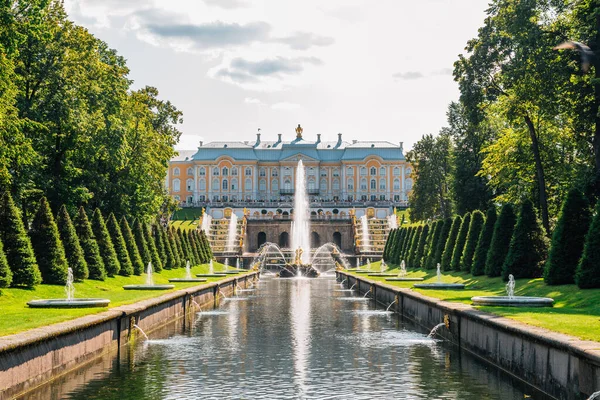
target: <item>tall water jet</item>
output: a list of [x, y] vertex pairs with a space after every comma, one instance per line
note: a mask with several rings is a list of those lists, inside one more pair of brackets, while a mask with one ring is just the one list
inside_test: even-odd
[[199, 228], [207, 234], [209, 233], [212, 218], [210, 215], [206, 214], [204, 214], [202, 218], [201, 227]]
[[152, 264], [150, 261], [147, 266], [147, 270], [146, 271], [147, 273], [145, 285], [154, 285], [153, 276], [153, 269]]
[[370, 240], [369, 233], [367, 216], [363, 215], [361, 218], [362, 236], [362, 242], [361, 240], [362, 248], [362, 252], [366, 252], [370, 251], [371, 246], [370, 244]]
[[298, 163], [296, 173], [293, 220], [291, 226], [292, 235], [291, 242], [293, 250], [302, 249], [302, 253], [300, 257], [303, 264], [308, 264], [310, 260], [310, 249], [309, 234], [310, 230], [309, 211], [309, 205], [307, 195], [305, 177], [305, 169], [301, 159]]
[[387, 217], [388, 225], [389, 229], [394, 229], [398, 228], [397, 216], [394, 214], [392, 214]]
[[238, 218], [236, 214], [232, 212], [230, 219], [228, 231], [226, 251], [231, 252], [235, 251], [235, 243], [237, 236], [237, 222]]
[[147, 274], [145, 284], [135, 285], [127, 285], [123, 286], [123, 289], [128, 290], [165, 290], [174, 288], [174, 285], [170, 284], [154, 284], [153, 277], [153, 269], [152, 264], [150, 261], [147, 266], [146, 272]]
[[189, 260], [186, 263], [186, 268], [185, 266], [186, 272], [186, 279], [191, 279], [192, 277], [191, 272], [191, 268]]
[[65, 288], [66, 297], [67, 301], [71, 301], [74, 299], [74, 295], [75, 289], [73, 282], [74, 282], [74, 278], [72, 270], [70, 266], [68, 269], [67, 282]]

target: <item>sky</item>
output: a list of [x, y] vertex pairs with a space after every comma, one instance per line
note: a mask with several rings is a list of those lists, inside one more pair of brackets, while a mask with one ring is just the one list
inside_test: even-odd
[[70, 19], [83, 26], [126, 58], [134, 88], [150, 85], [158, 88], [161, 98], [171, 101], [183, 114], [182, 135], [177, 149], [195, 149], [200, 141], [233, 140], [254, 140], [260, 127], [262, 140], [275, 140], [280, 132], [285, 140], [294, 140], [297, 123], [303, 126], [305, 140], [315, 140], [319, 132], [324, 140], [336, 140], [339, 132], [345, 140], [385, 140], [395, 143], [403, 142], [406, 151], [425, 134], [436, 133], [445, 125], [447, 104], [458, 99], [458, 87], [452, 76], [453, 63], [483, 23], [487, 2], [482, 0], [140, 0], [64, 0]]

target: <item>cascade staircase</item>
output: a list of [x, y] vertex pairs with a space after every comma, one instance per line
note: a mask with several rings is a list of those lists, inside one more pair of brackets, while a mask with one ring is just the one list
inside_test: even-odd
[[242, 255], [243, 239], [246, 228], [246, 217], [242, 218], [239, 218], [236, 225], [236, 236], [234, 240], [234, 246], [230, 248], [227, 247], [229, 233], [230, 219], [212, 219], [207, 235], [208, 240], [211, 246], [212, 251], [215, 256], [229, 256]]
[[353, 218], [353, 223], [355, 238], [355, 245], [356, 253], [361, 255], [375, 257], [382, 257], [386, 242], [390, 231], [389, 222], [387, 218], [381, 219], [373, 218], [367, 219], [368, 231], [368, 235], [369, 239], [368, 244], [363, 242], [363, 227], [360, 219]]

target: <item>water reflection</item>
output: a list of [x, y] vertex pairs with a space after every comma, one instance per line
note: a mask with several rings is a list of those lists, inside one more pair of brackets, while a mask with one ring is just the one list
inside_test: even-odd
[[333, 280], [320, 278], [315, 280], [269, 279], [257, 286], [245, 301], [225, 301], [218, 310], [199, 313], [191, 328], [184, 330], [180, 321], [150, 334], [150, 340], [143, 344], [123, 348], [118, 358], [113, 354], [28, 394], [25, 398], [44, 399], [168, 399], [235, 398], [270, 399], [289, 398], [345, 398], [368, 399], [378, 398], [479, 400], [484, 399], [522, 399], [527, 395], [537, 400], [546, 398], [496, 369], [456, 350], [444, 342], [427, 338], [426, 333], [395, 314], [384, 313], [384, 308], [375, 308], [373, 302], [340, 300], [352, 294], [335, 290], [340, 288]]

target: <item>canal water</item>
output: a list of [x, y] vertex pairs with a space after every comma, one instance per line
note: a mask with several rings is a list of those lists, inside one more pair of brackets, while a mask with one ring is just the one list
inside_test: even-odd
[[218, 309], [204, 311], [184, 327], [180, 321], [150, 335], [150, 340], [122, 349], [120, 354], [88, 366], [29, 393], [28, 398], [107, 399], [195, 399], [199, 398], [274, 399], [292, 398], [311, 399], [456, 399], [461, 400], [546, 398], [518, 380], [440, 340], [428, 338], [427, 333], [408, 321], [341, 287], [333, 278], [303, 279], [262, 278], [251, 291], [238, 291], [237, 295], [224, 301]]

